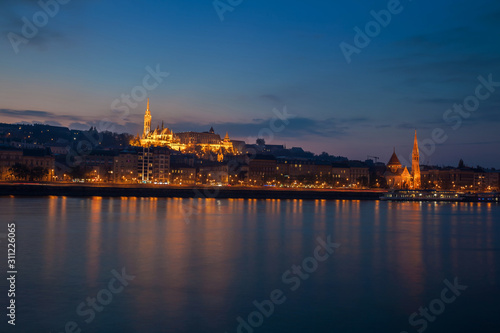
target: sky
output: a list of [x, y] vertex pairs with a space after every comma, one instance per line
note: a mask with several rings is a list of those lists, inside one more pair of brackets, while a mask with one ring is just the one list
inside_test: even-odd
[[460, 158], [468, 165], [500, 168], [500, 3], [496, 0], [457, 1], [441, 0], [436, 2], [421, 0], [360, 1], [356, 0], [319, 1], [203, 0], [192, 1], [30, 0], [1, 0], [0, 5], [0, 122], [44, 123], [84, 130], [110, 121], [113, 131], [142, 134], [142, 122], [148, 96], [154, 126], [163, 122], [174, 131], [205, 131], [212, 127], [223, 136], [227, 130], [231, 138], [251, 142], [260, 136], [269, 144], [284, 144], [288, 147], [300, 146], [316, 153], [326, 152], [361, 160], [373, 155], [386, 164], [395, 148], [403, 164], [409, 164], [415, 129], [418, 133], [422, 164], [457, 165]]

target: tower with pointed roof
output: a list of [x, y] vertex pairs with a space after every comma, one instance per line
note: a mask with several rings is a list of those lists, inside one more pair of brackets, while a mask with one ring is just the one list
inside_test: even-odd
[[421, 187], [421, 176], [420, 169], [419, 152], [417, 136], [417, 132], [415, 129], [415, 135], [413, 148], [412, 155], [412, 167], [411, 172], [412, 170], [413, 183], [413, 187], [417, 189]]
[[142, 137], [139, 137], [139, 140], [133, 140], [132, 145], [139, 144], [144, 147], [156, 146], [161, 147], [168, 147], [171, 149], [181, 151], [194, 151], [198, 148], [205, 152], [209, 151], [212, 153], [233, 154], [237, 152], [234, 148], [233, 143], [228, 134], [222, 140], [219, 134], [215, 133], [212, 126], [208, 132], [185, 132], [175, 133], [164, 125], [163, 120], [155, 129], [151, 125], [152, 118], [150, 109], [149, 98], [147, 98], [147, 105], [144, 117], [144, 125]]
[[147, 138], [147, 137], [151, 130], [151, 115], [149, 107], [149, 97], [147, 100], [147, 107], [144, 118], [144, 125], [143, 138]]
[[408, 170], [407, 167], [403, 167], [397, 156], [394, 147], [393, 153], [387, 165], [387, 169], [384, 175], [386, 179], [388, 185], [392, 188], [407, 188], [411, 186], [411, 175]]
[[387, 165], [387, 166], [390, 170], [393, 173], [397, 173], [397, 172], [402, 166], [395, 152], [395, 148], [394, 147], [393, 153]]

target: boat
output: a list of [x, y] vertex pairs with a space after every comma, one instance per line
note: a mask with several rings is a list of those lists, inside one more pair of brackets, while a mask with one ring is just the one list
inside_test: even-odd
[[499, 203], [500, 201], [500, 193], [496, 192], [487, 192], [485, 193], [467, 193], [462, 196], [463, 197], [463, 201], [472, 202], [492, 202]]
[[384, 194], [379, 200], [392, 201], [429, 201], [470, 202], [489, 202], [500, 203], [500, 193], [496, 192], [478, 193], [462, 193], [451, 191], [423, 190], [394, 190]]
[[463, 201], [464, 197], [460, 194], [456, 192], [452, 191], [423, 190], [394, 190], [384, 194], [384, 195], [380, 197], [380, 200], [393, 201]]

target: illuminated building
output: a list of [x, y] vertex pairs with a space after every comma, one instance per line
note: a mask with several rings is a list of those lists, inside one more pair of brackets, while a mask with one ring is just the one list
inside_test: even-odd
[[171, 171], [170, 166], [170, 150], [166, 147], [148, 147], [138, 151], [137, 166], [139, 181], [145, 182], [164, 183], [168, 183], [170, 180]]
[[[15, 177], [11, 170], [16, 164], [25, 166], [29, 173], [23, 178], [28, 179], [36, 178], [37, 180], [50, 181], [54, 178], [55, 161], [54, 156], [51, 155], [49, 150], [45, 149], [20, 149], [8, 146], [0, 146], [0, 180], [14, 180]], [[45, 170], [40, 177], [36, 175], [36, 170]]]
[[415, 133], [414, 144], [412, 154], [412, 176], [413, 188], [417, 189], [421, 188], [421, 177], [420, 168], [419, 155], [419, 151], [417, 137], [417, 132], [415, 129]]
[[386, 179], [388, 186], [392, 188], [398, 188], [398, 189], [411, 187], [411, 176], [407, 168], [408, 167], [403, 167], [398, 158], [396, 154], [394, 149], [393, 153], [387, 165], [387, 169], [384, 175]]
[[167, 147], [176, 151], [189, 152], [212, 152], [218, 154], [219, 161], [225, 154], [234, 154], [238, 153], [227, 132], [223, 140], [220, 135], [216, 134], [212, 128], [207, 132], [190, 132], [174, 133], [171, 129], [164, 127], [163, 123], [154, 130], [151, 127], [151, 120], [152, 118], [149, 106], [149, 98], [146, 111], [144, 117], [144, 127], [142, 136], [131, 144], [139, 145], [143, 147], [158, 146]]
[[412, 162], [411, 175], [407, 167], [403, 167], [398, 158], [394, 150], [390, 160], [387, 165], [387, 169], [384, 175], [387, 181], [388, 186], [392, 188], [406, 189], [407, 188], [414, 188], [416, 189], [421, 188], [421, 177], [420, 164], [419, 151], [417, 137], [417, 132], [415, 131], [414, 143], [413, 147], [412, 156]]

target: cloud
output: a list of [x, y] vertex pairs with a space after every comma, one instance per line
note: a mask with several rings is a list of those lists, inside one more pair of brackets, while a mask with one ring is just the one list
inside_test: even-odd
[[405, 84], [412, 87], [420, 85], [437, 84], [448, 84], [452, 85], [463, 84], [467, 84], [481, 74], [485, 75], [500, 69], [500, 64], [498, 61], [499, 52], [490, 54], [483, 53], [471, 54], [463, 54], [450, 52], [445, 55], [441, 54], [422, 56], [418, 54], [410, 53], [385, 61], [390, 65], [381, 65], [379, 71], [383, 73], [395, 73], [399, 76], [403, 75], [406, 78], [400, 81]]
[[[411, 129], [413, 130], [417, 128], [416, 123], [401, 123], [397, 125], [397, 128], [402, 129]], [[427, 128], [420, 125], [419, 124], [418, 128], [422, 129], [423, 128]]]
[[470, 46], [471, 44], [478, 45], [482, 43], [478, 40], [477, 32], [466, 26], [461, 26], [443, 30], [437, 31], [430, 33], [414, 35], [397, 41], [396, 40], [395, 45], [407, 48], [415, 48], [429, 52], [429, 49], [440, 49], [452, 46]]
[[0, 114], [11, 116], [22, 117], [28, 116], [32, 117], [33, 116], [48, 117], [53, 116], [53, 114], [49, 112], [42, 111], [28, 110], [18, 110], [4, 109], [0, 109]]
[[19, 119], [27, 119], [25, 118], [31, 119], [35, 117], [40, 118], [46, 120], [53, 120], [57, 121], [62, 120], [75, 121], [79, 121], [83, 119], [83, 117], [76, 116], [70, 115], [58, 115], [54, 113], [45, 111], [29, 110], [22, 110], [4, 109], [0, 109], [0, 115], [18, 118]]
[[483, 146], [485, 145], [500, 144], [500, 140], [493, 140], [491, 141], [487, 141], [469, 142], [448, 142], [443, 144], [443, 145], [448, 146], [459, 146], [476, 145]]
[[[500, 123], [500, 113], [498, 112], [500, 104], [495, 100], [500, 99], [500, 95], [495, 99], [493, 98], [483, 102], [476, 111], [472, 112], [468, 118], [461, 117], [460, 128], [482, 128], [484, 133], [485, 127], [497, 126], [496, 123]], [[442, 112], [433, 113], [430, 117], [418, 120], [416, 119], [411, 122], [403, 122], [390, 124], [384, 123], [374, 125], [374, 128], [379, 129], [393, 127], [399, 129], [420, 129], [418, 130], [426, 129], [431, 130], [435, 128], [440, 128], [451, 129], [449, 128], [459, 120], [453, 120], [450, 124], [443, 119], [444, 112], [452, 107], [455, 103], [459, 104], [463, 103], [458, 100], [452, 100], [447, 103], [442, 103], [443, 105]], [[452, 114], [456, 117], [459, 114]]]
[[75, 122], [68, 125], [69, 129], [83, 130], [87, 130], [91, 127], [96, 127], [100, 131], [108, 131], [116, 133], [128, 133], [134, 135], [142, 133], [142, 126], [135, 123], [129, 122], [122, 124], [116, 122], [108, 121], [104, 123], [100, 120], [92, 120], [94, 121], [80, 122]]
[[282, 98], [274, 94], [264, 94], [259, 97], [263, 99], [263, 100], [271, 102], [277, 104], [287, 104], [283, 102]]
[[45, 121], [44, 123], [45, 125], [56, 126], [62, 126], [62, 124], [56, 121]]
[[323, 138], [338, 138], [348, 136], [351, 125], [364, 123], [369, 121], [369, 119], [360, 117], [356, 118], [338, 118], [316, 119], [301, 117], [297, 117], [287, 120], [288, 124], [280, 121], [273, 122], [272, 118], [266, 119], [255, 119], [250, 122], [234, 123], [236, 122], [222, 122], [210, 124], [206, 123], [202, 124], [194, 122], [179, 122], [167, 125], [175, 132], [194, 131], [208, 131], [211, 126], [216, 132], [222, 135], [227, 131], [232, 138], [238, 138], [242, 139], [249, 138], [255, 138], [261, 136], [268, 136], [270, 132], [275, 138], [284, 139], [294, 139], [313, 136]]
[[439, 97], [435, 98], [424, 98], [416, 100], [417, 103], [424, 104], [441, 104], [450, 105], [450, 106], [457, 102], [457, 100], [452, 98], [442, 98]]
[[484, 22], [491, 25], [498, 26], [500, 22], [500, 9], [496, 9], [498, 10], [493, 10], [479, 17], [480, 21]]
[[[237, 137], [241, 138], [268, 135], [271, 131], [275, 137], [294, 139], [302, 137], [340, 138], [348, 136], [352, 127], [372, 123], [368, 117], [351, 117], [318, 119], [303, 117], [294, 117], [283, 121], [270, 118], [265, 119], [261, 118], [243, 122], [226, 122], [204, 123], [192, 121], [182, 121], [165, 125], [175, 132], [194, 131], [202, 132], [207, 131], [213, 126], [219, 134], [224, 135], [227, 130], [232, 138]], [[92, 126], [99, 128], [103, 127], [102, 121], [106, 121], [109, 125], [104, 126], [114, 132], [121, 133], [129, 133], [134, 135], [142, 132], [142, 123], [137, 123], [127, 119], [119, 120], [112, 116], [108, 118], [75, 116], [71, 115], [59, 115], [52, 112], [35, 110], [22, 110], [0, 109], [0, 116], [7, 116], [22, 121], [43, 123], [59, 126], [63, 124], [73, 129], [84, 130], [88, 129]], [[154, 128], [161, 122], [153, 123]]]
[[[401, 86], [409, 88], [422, 88], [426, 90], [443, 91], [451, 91], [455, 88], [459, 89], [465, 87], [474, 78], [479, 75], [493, 72], [500, 69], [498, 59], [500, 55], [500, 47], [491, 41], [500, 39], [500, 8], [497, 1], [489, 1], [482, 5], [456, 4], [457, 8], [449, 13], [449, 28], [429, 30], [404, 37], [393, 42], [389, 47], [395, 56], [390, 56], [377, 62], [377, 67], [381, 73], [397, 74], [400, 79]], [[447, 89], [443, 89], [444, 83]]]
[[[22, 47], [34, 47], [40, 50], [46, 50], [48, 45], [54, 42], [64, 43], [66, 46], [70, 40], [68, 30], [68, 24], [61, 24], [61, 20], [58, 19], [58, 15], [64, 15], [74, 9], [79, 10], [82, 4], [87, 5], [94, 1], [71, 1], [66, 4], [59, 5], [59, 9], [54, 16], [50, 15], [47, 24], [38, 28], [35, 36], [29, 39], [28, 43], [21, 43]], [[0, 0], [0, 11], [2, 14], [0, 17], [0, 34], [6, 36], [11, 32], [23, 38], [22, 29], [25, 24], [22, 19], [25, 18], [32, 23], [34, 14], [41, 11], [45, 12], [39, 4], [39, 0]], [[74, 10], [71, 15], [77, 16]], [[9, 39], [6, 40], [10, 44]]]

